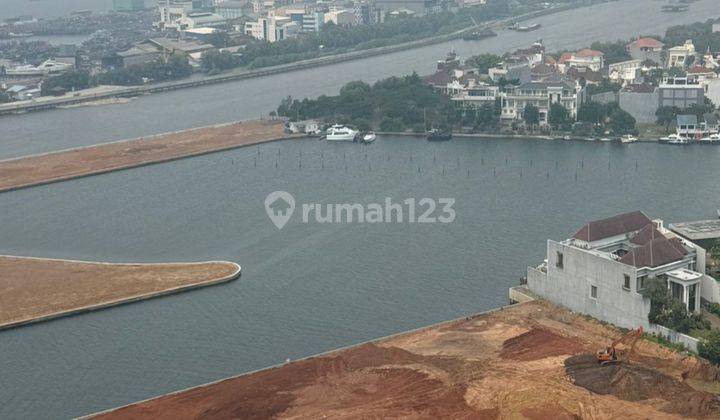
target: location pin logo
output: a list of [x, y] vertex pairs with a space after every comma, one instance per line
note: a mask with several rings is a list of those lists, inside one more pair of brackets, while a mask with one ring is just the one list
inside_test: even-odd
[[295, 199], [290, 193], [283, 191], [274, 191], [267, 196], [265, 200], [265, 208], [269, 218], [278, 229], [282, 229], [290, 219], [295, 209]]

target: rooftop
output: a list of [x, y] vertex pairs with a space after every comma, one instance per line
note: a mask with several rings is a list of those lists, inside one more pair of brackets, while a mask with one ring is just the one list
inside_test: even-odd
[[698, 279], [702, 277], [702, 274], [697, 272], [686, 269], [676, 269], [678, 270], [673, 270], [666, 273], [669, 276], [682, 281], [693, 281]]
[[604, 219], [589, 222], [577, 231], [573, 237], [575, 239], [591, 242], [607, 238], [640, 230], [652, 222], [643, 212], [639, 211], [626, 213]]
[[670, 229], [678, 234], [691, 240], [715, 239], [720, 237], [720, 219], [713, 220], [703, 220], [669, 224]]
[[687, 251], [677, 239], [668, 239], [662, 235], [662, 237], [651, 240], [644, 245], [631, 250], [620, 259], [621, 263], [634, 266], [638, 268], [647, 267], [657, 267], [681, 260], [687, 255]]
[[653, 38], [646, 37], [642, 37], [634, 41], [627, 45], [629, 46], [636, 45], [641, 48], [654, 48], [656, 49], [661, 48], [665, 45], [663, 43]]

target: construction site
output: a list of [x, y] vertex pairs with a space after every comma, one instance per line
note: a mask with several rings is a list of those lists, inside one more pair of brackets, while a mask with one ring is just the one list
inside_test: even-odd
[[720, 418], [720, 369], [689, 354], [673, 351], [646, 338], [640, 330], [624, 331], [542, 301], [536, 300], [355, 346], [186, 390], [97, 414], [98, 419], [181, 418], [462, 418], [599, 419], [622, 418]]

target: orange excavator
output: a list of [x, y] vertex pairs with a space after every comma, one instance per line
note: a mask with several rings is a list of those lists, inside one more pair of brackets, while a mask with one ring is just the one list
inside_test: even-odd
[[597, 353], [597, 361], [602, 366], [606, 366], [612, 364], [618, 364], [622, 362], [618, 358], [618, 354], [616, 346], [621, 343], [629, 346], [629, 350], [625, 356], [625, 360], [629, 361], [637, 341], [642, 335], [644, 331], [642, 326], [639, 329], [632, 330], [620, 338], [614, 341], [611, 346], [600, 350]]

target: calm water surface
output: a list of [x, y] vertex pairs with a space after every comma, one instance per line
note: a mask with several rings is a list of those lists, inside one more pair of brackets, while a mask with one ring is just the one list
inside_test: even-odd
[[[542, 261], [546, 238], [563, 239], [585, 221], [637, 209], [673, 221], [711, 217], [720, 203], [720, 147], [675, 147], [650, 144], [621, 145], [515, 140], [456, 140], [438, 145], [420, 139], [381, 137], [374, 145], [332, 144], [315, 140], [296, 140], [269, 144], [13, 192], [0, 195], [0, 253], [113, 261], [184, 261], [216, 259], [234, 260], [244, 266], [243, 278], [230, 284], [0, 333], [0, 418], [60, 418], [80, 415], [354, 343], [506, 304], [508, 286], [516, 285], [526, 266]], [[276, 190], [290, 191], [299, 203], [366, 203], [429, 197], [456, 197], [457, 221], [447, 225], [300, 224], [297, 218], [279, 232], [268, 220], [263, 205], [267, 193]]]
[[276, 108], [281, 99], [289, 95], [297, 98], [316, 97], [322, 94], [336, 94], [345, 83], [354, 80], [374, 81], [394, 75], [402, 75], [416, 71], [420, 74], [431, 74], [436, 62], [454, 48], [463, 59], [482, 52], [502, 53], [526, 46], [541, 37], [550, 51], [587, 46], [595, 40], [615, 40], [653, 34], [662, 35], [668, 26], [699, 21], [720, 16], [717, 0], [701, 0], [693, 3], [688, 13], [660, 13], [661, 2], [651, 0], [621, 0], [615, 2], [573, 10], [537, 19], [542, 28], [529, 34], [501, 30], [498, 37], [477, 42], [455, 41], [330, 66], [223, 84], [176, 91], [139, 98], [129, 104], [78, 108], [0, 117], [0, 159], [105, 142], [236, 120], [254, 119]]

